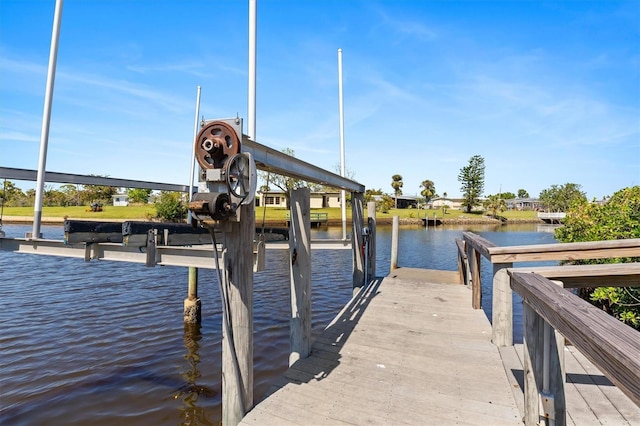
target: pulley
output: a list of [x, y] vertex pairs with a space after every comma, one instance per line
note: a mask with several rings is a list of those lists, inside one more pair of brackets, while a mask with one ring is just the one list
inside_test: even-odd
[[227, 160], [240, 152], [240, 140], [233, 127], [226, 123], [221, 121], [213, 121], [205, 124], [198, 134], [195, 141], [195, 154], [198, 162], [202, 169], [219, 169], [223, 168]]

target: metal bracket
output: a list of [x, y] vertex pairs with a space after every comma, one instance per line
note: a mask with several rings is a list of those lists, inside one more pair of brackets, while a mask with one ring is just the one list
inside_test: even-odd
[[550, 393], [546, 392], [541, 392], [539, 396], [540, 406], [540, 416], [546, 419], [555, 420], [555, 406], [554, 395]]
[[156, 264], [156, 249], [157, 229], [150, 229], [147, 233], [146, 255], [146, 259], [145, 266], [150, 267], [154, 267]]

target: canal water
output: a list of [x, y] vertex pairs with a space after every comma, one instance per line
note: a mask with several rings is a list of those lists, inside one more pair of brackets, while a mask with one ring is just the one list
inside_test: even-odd
[[[219, 298], [214, 270], [200, 270], [199, 293], [204, 307], [201, 326], [184, 326], [182, 319], [183, 301], [187, 292], [188, 269], [175, 267], [146, 268], [142, 265], [116, 262], [86, 262], [76, 259], [0, 252], [0, 424], [5, 425], [149, 425], [217, 425], [221, 415], [221, 316]], [[255, 398], [259, 399], [274, 380], [287, 368], [289, 296], [288, 250], [271, 250], [266, 253], [266, 270], [254, 275], [254, 356]], [[401, 227], [399, 235], [399, 266], [457, 270], [455, 239], [466, 230], [472, 230], [498, 245], [538, 244], [555, 242], [549, 229], [535, 225], [514, 226], [478, 226], [425, 228], [419, 227]], [[319, 333], [351, 297], [351, 251], [312, 251], [313, 333]], [[383, 276], [389, 273], [391, 227], [378, 227], [376, 275]], [[483, 299], [490, 300], [491, 266], [483, 260]], [[8, 237], [21, 237], [32, 230], [30, 226], [4, 225]], [[341, 238], [341, 227], [314, 231], [313, 238]], [[62, 239], [62, 226], [44, 226], [44, 238]], [[516, 338], [520, 338], [521, 301], [515, 295]]]

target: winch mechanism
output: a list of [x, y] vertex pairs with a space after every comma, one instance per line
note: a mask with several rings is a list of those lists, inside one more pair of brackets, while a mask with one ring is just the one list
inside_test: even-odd
[[198, 182], [198, 192], [194, 194], [189, 205], [192, 216], [192, 223], [195, 227], [198, 223], [212, 227], [223, 221], [240, 221], [240, 213], [239, 206], [253, 203], [256, 189], [257, 176], [255, 163], [250, 153], [241, 151], [242, 129], [242, 119], [238, 118], [231, 119], [204, 121], [195, 141], [195, 155], [199, 165]]

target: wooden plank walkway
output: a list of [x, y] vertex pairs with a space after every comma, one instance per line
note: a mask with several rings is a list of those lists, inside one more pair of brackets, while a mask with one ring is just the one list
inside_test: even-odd
[[427, 424], [522, 425], [522, 419], [498, 350], [490, 341], [492, 331], [483, 311], [470, 309], [470, 289], [458, 284], [457, 272], [430, 271], [402, 268], [394, 271], [391, 276], [374, 282], [346, 307], [314, 343], [311, 356], [294, 364], [266, 397], [241, 421], [243, 425], [358, 424]]
[[[640, 408], [625, 395], [573, 346], [566, 346], [564, 352], [566, 377], [565, 390], [567, 410], [567, 425], [640, 425]], [[521, 411], [523, 411], [523, 344], [518, 344], [514, 346], [500, 348], [500, 352], [517, 402]]]

